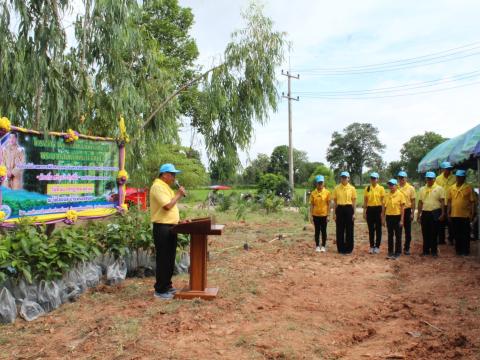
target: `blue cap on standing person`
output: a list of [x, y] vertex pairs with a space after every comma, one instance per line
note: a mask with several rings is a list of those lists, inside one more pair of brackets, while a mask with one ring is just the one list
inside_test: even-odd
[[465, 177], [466, 175], [466, 171], [464, 170], [460, 170], [460, 169], [456, 171], [455, 175], [461, 177]]
[[430, 172], [426, 172], [425, 177], [425, 178], [434, 179], [436, 178], [436, 176], [434, 172], [432, 171], [428, 171]]
[[398, 184], [397, 180], [392, 178], [392, 179], [389, 180], [387, 184], [390, 185], [396, 185]]
[[373, 172], [370, 174], [370, 178], [374, 178], [378, 179], [379, 178], [379, 174], [377, 172]]
[[350, 175], [348, 171], [342, 171], [340, 175], [340, 177], [350, 177]]
[[402, 177], [404, 178], [408, 177], [407, 173], [404, 171], [399, 171], [397, 175], [398, 177]]
[[167, 163], [160, 166], [159, 172], [160, 174], [165, 173], [181, 173], [181, 171], [176, 169], [174, 165], [170, 163]]
[[317, 175], [315, 178], [315, 183], [317, 183], [324, 182], [324, 176], [320, 175]]
[[450, 162], [446, 161], [445, 161], [441, 163], [440, 167], [443, 169], [452, 169], [453, 167]]

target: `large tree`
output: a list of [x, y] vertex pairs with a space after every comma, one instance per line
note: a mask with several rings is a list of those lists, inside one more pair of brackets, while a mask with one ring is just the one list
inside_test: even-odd
[[260, 153], [255, 159], [251, 161], [250, 165], [245, 168], [243, 172], [243, 182], [246, 184], [257, 184], [259, 181], [261, 176], [267, 173], [270, 162], [270, 158], [268, 155]]
[[417, 171], [418, 164], [425, 155], [436, 146], [448, 139], [434, 132], [426, 132], [422, 135], [414, 136], [404, 143], [400, 151], [401, 157], [401, 162], [403, 167], [407, 172], [410, 178], [419, 179], [420, 175]]
[[[281, 175], [288, 179], [288, 145], [281, 145], [274, 148], [270, 157], [270, 163], [268, 168], [268, 172]], [[294, 176], [294, 182], [300, 184], [306, 182], [311, 174], [312, 168], [308, 166], [308, 157], [305, 151], [298, 150], [294, 148], [293, 150]]]
[[[239, 163], [237, 151], [248, 147], [255, 123], [266, 123], [270, 110], [277, 108], [276, 72], [283, 59], [285, 33], [274, 31], [272, 21], [264, 16], [260, 7], [253, 3], [244, 14], [246, 26], [232, 34], [232, 39], [225, 49], [222, 61], [209, 69], [198, 69], [193, 64], [198, 54], [195, 43], [189, 34], [193, 21], [192, 10], [178, 6], [178, 0], [82, 0], [85, 11], [75, 22], [76, 47], [66, 49], [66, 38], [61, 19], [73, 4], [73, 0], [30, 1], [0, 0], [0, 84], [3, 90], [0, 99], [0, 114], [8, 116], [15, 125], [39, 129], [64, 130], [71, 128], [84, 132], [107, 136], [116, 136], [118, 118], [124, 117], [132, 139], [126, 164], [129, 171], [143, 171], [141, 161], [156, 143], [173, 144], [179, 142], [178, 133], [182, 117], [187, 117], [192, 127], [204, 137], [207, 152], [212, 164], [219, 163], [220, 177], [225, 178], [235, 172]], [[11, 17], [20, 21], [17, 29], [10, 22]]]
[[360, 179], [364, 166], [369, 167], [373, 167], [381, 162], [381, 154], [383, 153], [385, 146], [379, 139], [379, 130], [370, 123], [353, 123], [343, 129], [343, 134], [336, 131], [332, 134], [332, 139], [327, 151], [327, 159], [337, 173], [343, 170], [349, 171], [353, 181], [356, 178]]

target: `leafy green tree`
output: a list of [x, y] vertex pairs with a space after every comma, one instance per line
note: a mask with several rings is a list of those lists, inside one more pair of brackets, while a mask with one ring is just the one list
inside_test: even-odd
[[386, 172], [387, 176], [391, 178], [394, 177], [396, 178], [398, 174], [398, 172], [405, 169], [405, 164], [401, 161], [393, 161], [389, 163], [386, 169]]
[[324, 183], [325, 187], [329, 188], [330, 189], [334, 188], [336, 184], [334, 174], [332, 170], [325, 165], [323, 164], [319, 164], [314, 170], [311, 174], [308, 180], [308, 186], [314, 188], [315, 184], [314, 180], [317, 175], [322, 175], [326, 178]]
[[287, 179], [281, 175], [268, 173], [261, 176], [258, 185], [258, 193], [271, 193], [277, 195], [286, 195], [289, 191], [289, 185]]
[[257, 158], [254, 159], [245, 169], [242, 176], [244, 184], [255, 184], [259, 182], [260, 177], [268, 171], [270, 161], [270, 157], [265, 154], [258, 154]]
[[[279, 174], [288, 179], [288, 171], [289, 167], [288, 162], [288, 153], [289, 149], [287, 145], [281, 145], [274, 148], [270, 157], [270, 163], [268, 169], [269, 173]], [[308, 158], [306, 152], [298, 150], [294, 148], [293, 151], [294, 179], [295, 183], [300, 184], [306, 182], [310, 174], [307, 164], [308, 164]]]
[[379, 130], [370, 123], [352, 123], [343, 130], [343, 134], [336, 131], [332, 134], [332, 139], [327, 151], [327, 159], [334, 168], [335, 172], [346, 170], [350, 172], [352, 180], [362, 175], [364, 166], [369, 167], [373, 167], [381, 161], [381, 154], [384, 150], [385, 146], [378, 138]]
[[448, 139], [434, 132], [426, 132], [422, 135], [418, 135], [414, 136], [404, 143], [400, 151], [401, 157], [401, 161], [410, 178], [419, 180], [421, 175], [417, 173], [417, 168], [418, 164], [425, 155], [436, 146]]
[[[187, 188], [193, 188], [208, 184], [209, 179], [205, 169], [199, 158], [197, 153], [189, 148], [176, 145], [167, 145], [158, 143], [146, 154], [142, 160], [142, 165], [141, 169], [130, 174], [130, 185], [140, 187], [147, 187], [151, 185], [153, 181], [158, 175], [160, 165], [164, 163], [172, 163], [183, 172], [177, 176], [179, 182]], [[127, 158], [127, 162], [131, 159]]]

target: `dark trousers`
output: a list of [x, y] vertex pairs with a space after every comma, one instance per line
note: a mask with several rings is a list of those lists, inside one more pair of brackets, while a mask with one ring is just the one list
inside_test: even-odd
[[401, 244], [401, 228], [400, 224], [401, 216], [399, 215], [386, 215], [386, 221], [388, 236], [388, 255], [400, 255], [402, 247]]
[[452, 217], [451, 220], [452, 229], [455, 235], [455, 247], [457, 255], [469, 255], [470, 251], [470, 225], [469, 218], [456, 217]]
[[343, 253], [347, 254], [353, 252], [354, 242], [354, 221], [353, 223], [354, 207], [351, 205], [338, 205], [336, 209], [336, 235], [337, 249], [339, 253]]
[[[447, 220], [447, 218], [444, 219], [446, 220], [440, 221], [439, 220], [438, 240], [438, 244], [445, 244], [446, 232], [447, 227], [448, 229], [448, 242], [453, 245], [454, 237], [454, 233], [455, 233], [452, 228], [451, 222]], [[446, 215], [447, 213], [447, 209], [446, 205], [444, 211]]]
[[[411, 217], [412, 209], [407, 207], [404, 211], [404, 222], [403, 227], [405, 231], [405, 238], [404, 249], [405, 251], [409, 251], [412, 237], [411, 236], [411, 223], [412, 225]], [[402, 226], [400, 229], [400, 234], [402, 234]]]
[[319, 246], [319, 238], [321, 232], [322, 238], [322, 244], [323, 248], [326, 244], [327, 234], [327, 217], [325, 216], [313, 216], [313, 220], [315, 231], [314, 239], [317, 247]]
[[438, 238], [439, 218], [441, 213], [441, 209], [430, 211], [423, 211], [421, 215], [421, 222], [423, 241], [423, 254], [425, 255], [429, 254], [436, 255], [438, 254], [438, 249], [437, 242]]
[[171, 280], [174, 272], [177, 243], [177, 235], [171, 232], [173, 225], [154, 223], [153, 226], [153, 234], [155, 246], [156, 262], [156, 276], [155, 291], [159, 293], [163, 293], [173, 286]]
[[[370, 247], [375, 247], [379, 248], [381, 243], [382, 235], [382, 223], [381, 218], [382, 206], [368, 206], [366, 210], [366, 217], [368, 228], [369, 235]], [[376, 241], [374, 240], [376, 236]]]

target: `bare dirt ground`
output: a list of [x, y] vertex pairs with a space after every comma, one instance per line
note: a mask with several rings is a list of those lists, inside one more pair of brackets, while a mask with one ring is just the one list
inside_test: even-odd
[[[15, 324], [0, 327], [0, 358], [11, 359], [264, 359], [480, 359], [480, 262], [475, 257], [461, 258], [455, 256], [452, 247], [442, 245], [439, 259], [419, 257], [421, 241], [415, 225], [413, 255], [395, 260], [385, 260], [386, 236], [379, 255], [369, 255], [365, 224], [357, 220], [355, 251], [350, 257], [337, 254], [333, 241], [334, 225], [330, 223], [327, 254], [315, 253], [311, 226], [305, 229], [299, 214], [286, 213], [248, 218], [246, 223], [233, 222], [226, 216], [217, 216], [227, 224], [225, 235], [210, 240], [209, 284], [220, 287], [219, 298], [210, 302], [199, 300], [159, 300], [152, 297], [153, 278], [129, 279], [117, 287], [100, 286], [83, 295], [76, 303], [68, 304], [30, 324], [19, 319]], [[174, 277], [175, 286], [180, 287], [188, 285], [188, 276]], [[248, 252], [242, 248], [245, 241], [252, 247]], [[280, 233], [285, 235], [283, 239], [272, 240]]]

